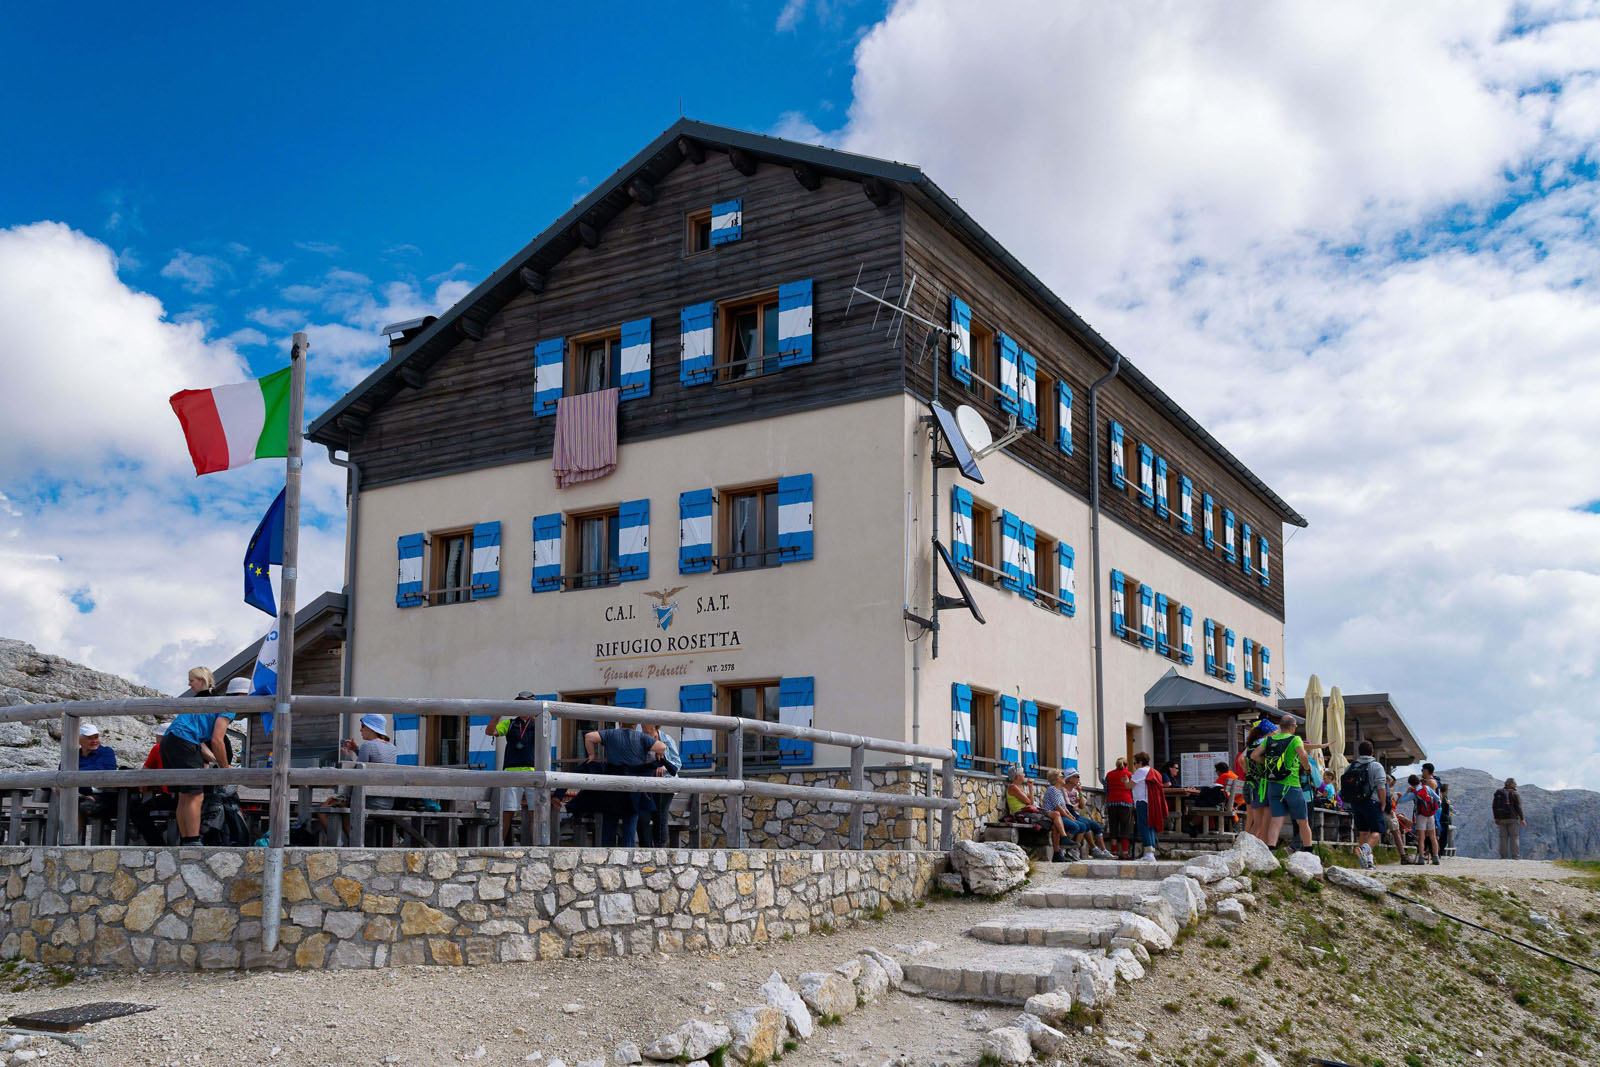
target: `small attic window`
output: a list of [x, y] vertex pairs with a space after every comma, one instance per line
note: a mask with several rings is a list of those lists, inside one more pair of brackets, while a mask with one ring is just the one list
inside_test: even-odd
[[710, 208], [687, 212], [685, 219], [685, 249], [683, 253], [687, 256], [711, 251], [711, 226], [712, 214]]

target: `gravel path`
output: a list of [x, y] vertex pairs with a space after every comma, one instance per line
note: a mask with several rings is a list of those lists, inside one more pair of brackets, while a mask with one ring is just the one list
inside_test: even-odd
[[[379, 971], [269, 972], [211, 974], [109, 975], [82, 978], [64, 987], [0, 995], [2, 1013], [107, 1000], [128, 1000], [157, 1006], [157, 1011], [95, 1025], [96, 1039], [81, 1056], [67, 1053], [74, 1065], [180, 1065], [184, 1067], [470, 1063], [482, 1067], [522, 1065], [531, 1053], [562, 1057], [568, 1064], [602, 1055], [626, 1039], [642, 1044], [694, 1018], [721, 1019], [734, 1010], [761, 1002], [754, 989], [777, 969], [791, 982], [802, 971], [830, 969], [851, 958], [862, 946], [952, 940], [972, 925], [1015, 905], [963, 899], [935, 901], [827, 934], [715, 953], [567, 960], [473, 968], [395, 968]], [[928, 1048], [943, 1048], [956, 1019], [971, 1016], [971, 1009], [894, 995], [816, 1036], [804, 1054], [785, 1058], [788, 1063], [828, 1063], [848, 1045], [874, 1067], [914, 1036], [928, 1036]], [[904, 1039], [896, 1034], [898, 1018], [913, 1024]], [[876, 1050], [862, 1043], [877, 1031]], [[1047, 866], [1035, 878], [1052, 876]]]
[[1579, 872], [1558, 866], [1551, 861], [1447, 857], [1437, 866], [1403, 866], [1396, 864], [1383, 865], [1374, 872], [1379, 875], [1410, 876], [1420, 873], [1511, 882], [1522, 882], [1565, 879], [1577, 876]]

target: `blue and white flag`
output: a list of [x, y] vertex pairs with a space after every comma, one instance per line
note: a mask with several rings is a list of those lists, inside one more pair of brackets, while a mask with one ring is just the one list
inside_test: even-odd
[[[252, 677], [251, 695], [276, 695], [279, 650], [278, 643], [278, 631], [275, 627], [265, 635], [261, 644]], [[273, 712], [266, 712], [262, 719], [264, 730], [269, 736], [273, 727]]]
[[277, 615], [270, 575], [270, 566], [282, 564], [284, 521], [285, 490], [281, 490], [261, 520], [249, 541], [243, 563], [245, 583], [244, 599], [246, 603], [273, 616]]

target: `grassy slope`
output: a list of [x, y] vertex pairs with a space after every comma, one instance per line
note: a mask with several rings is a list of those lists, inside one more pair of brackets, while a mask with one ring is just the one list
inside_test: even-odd
[[[1135, 1038], [1137, 1060], [1188, 1067], [1264, 1062], [1263, 1052], [1290, 1066], [1313, 1056], [1368, 1067], [1474, 1064], [1590, 1065], [1600, 1061], [1600, 978], [1446, 919], [1432, 931], [1403, 918], [1395, 900], [1374, 901], [1319, 883], [1304, 887], [1281, 873], [1256, 880], [1257, 905], [1245, 926], [1228, 933], [1211, 921], [1188, 933], [1169, 958], [1156, 960], [1150, 977], [1108, 1005], [1093, 1032]], [[1405, 877], [1394, 887], [1402, 893], [1594, 966], [1600, 940], [1600, 885], [1556, 885], [1554, 898], [1521, 897], [1482, 882], [1433, 873]], [[1530, 921], [1530, 912], [1561, 912], [1554, 932]]]

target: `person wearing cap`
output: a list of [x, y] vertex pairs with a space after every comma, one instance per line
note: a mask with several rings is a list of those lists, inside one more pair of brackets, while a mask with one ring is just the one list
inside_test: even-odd
[[[84, 771], [117, 770], [116, 754], [110, 746], [102, 743], [99, 727], [91, 721], [82, 720], [78, 729], [78, 756], [75, 770]], [[106, 803], [111, 798], [99, 790], [86, 786], [79, 786], [80, 813], [86, 818], [115, 819], [115, 803]]]
[[[173, 769], [202, 769], [210, 765], [227, 766], [231, 758], [225, 732], [236, 713], [226, 709], [226, 703], [204, 701], [207, 705], [219, 709], [202, 713], [188, 713], [176, 716], [159, 742], [162, 766]], [[175, 786], [179, 794], [176, 813], [181, 845], [199, 845], [204, 786]], [[227, 697], [249, 696], [250, 679], [239, 677], [229, 681], [226, 692]]]
[[[485, 735], [492, 738], [502, 737], [506, 739], [502, 769], [508, 771], [535, 771], [536, 737], [536, 719], [531, 716], [502, 717], [494, 715], [484, 727]], [[502, 842], [511, 845], [511, 816], [519, 809], [531, 812], [536, 801], [535, 791], [532, 787], [512, 786], [502, 788]], [[538, 699], [534, 693], [526, 690], [518, 693], [514, 699], [518, 701], [532, 701]], [[531, 819], [524, 816], [524, 836], [531, 838]]]

